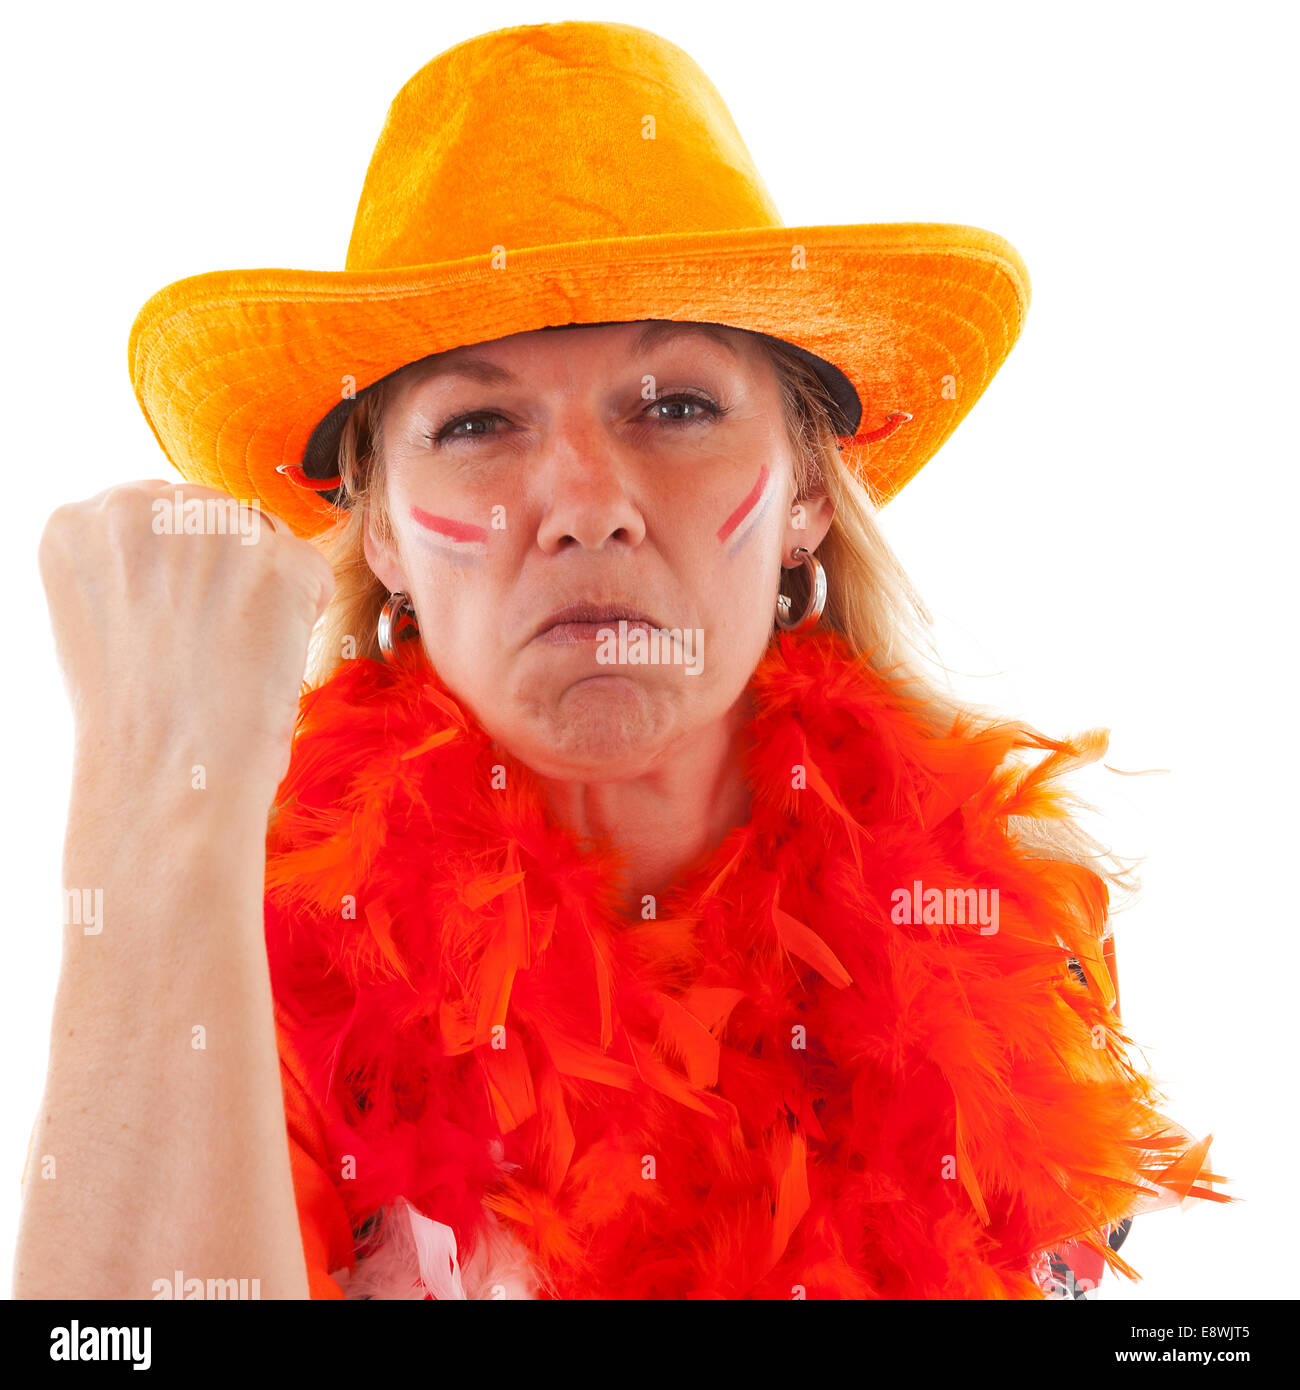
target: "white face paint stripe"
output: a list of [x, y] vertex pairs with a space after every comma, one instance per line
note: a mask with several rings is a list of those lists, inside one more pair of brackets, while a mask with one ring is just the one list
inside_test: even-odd
[[770, 507], [776, 492], [777, 474], [768, 474], [765, 467], [764, 488], [759, 500], [741, 524], [728, 548], [728, 557], [733, 558], [755, 532], [762, 517]]

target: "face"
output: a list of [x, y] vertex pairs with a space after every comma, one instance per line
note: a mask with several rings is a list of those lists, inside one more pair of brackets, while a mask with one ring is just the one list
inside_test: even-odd
[[[380, 548], [367, 517], [366, 558], [387, 589], [411, 596], [426, 652], [438, 675], [497, 743], [545, 777], [613, 781], [643, 773], [734, 710], [771, 636], [782, 562], [799, 545], [815, 551], [830, 523], [830, 504], [823, 495], [795, 504], [793, 460], [784, 432], [776, 372], [755, 340], [744, 333], [655, 321], [527, 332], [446, 353], [397, 381], [384, 421], [387, 502], [397, 543]], [[554, 624], [558, 609], [587, 602], [596, 620]]]

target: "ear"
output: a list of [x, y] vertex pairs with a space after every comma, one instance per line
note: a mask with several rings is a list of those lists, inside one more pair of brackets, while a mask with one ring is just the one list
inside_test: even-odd
[[792, 513], [783, 536], [783, 565], [788, 568], [798, 567], [798, 561], [791, 563], [790, 558], [795, 547], [803, 547], [814, 554], [829, 530], [834, 510], [833, 503], [823, 490], [806, 496], [792, 504]]
[[380, 545], [375, 536], [370, 503], [366, 502], [362, 519], [364, 555], [371, 570], [390, 592], [408, 592], [405, 571], [395, 547], [388, 545]]

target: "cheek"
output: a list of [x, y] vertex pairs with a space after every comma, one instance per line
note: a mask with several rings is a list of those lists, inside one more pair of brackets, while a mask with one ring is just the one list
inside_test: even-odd
[[734, 558], [757, 532], [762, 518], [770, 509], [777, 490], [777, 477], [765, 463], [748, 492], [735, 506], [717, 530], [717, 539], [729, 559]]
[[481, 565], [486, 554], [489, 531], [485, 528], [462, 519], [440, 516], [413, 505], [410, 509], [410, 517], [414, 525], [413, 534], [422, 548], [456, 567], [476, 567]]

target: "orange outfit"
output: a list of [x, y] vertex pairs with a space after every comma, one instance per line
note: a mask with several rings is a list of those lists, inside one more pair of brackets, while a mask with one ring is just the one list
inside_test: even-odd
[[1027, 853], [1008, 818], [1064, 815], [1058, 775], [1105, 752], [1103, 732], [1052, 742], [1010, 724], [983, 731], [967, 721], [934, 738], [900, 689], [827, 631], [775, 638], [749, 682], [755, 708], [742, 744], [751, 815], [634, 920], [620, 915], [610, 894], [621, 861], [611, 845], [579, 842], [549, 817], [531, 771], [495, 745], [428, 668], [352, 660], [305, 697], [268, 847], [266, 921], [297, 1196], [314, 1297], [530, 1296], [556, 1298], [1044, 1298], [1048, 1257], [1067, 1251], [1136, 1278], [1105, 1235], [1134, 1214], [1189, 1197], [1221, 1201], [1207, 1150], [1157, 1111], [1155, 1083], [1129, 1063], [1107, 956], [1107, 885], [1089, 868]]

